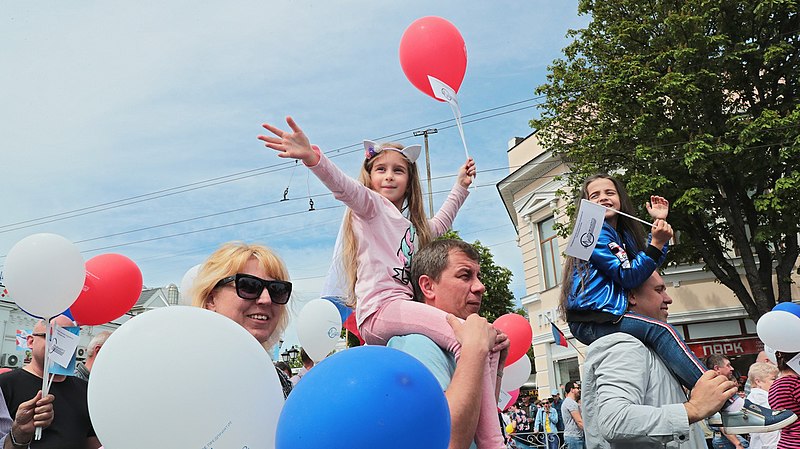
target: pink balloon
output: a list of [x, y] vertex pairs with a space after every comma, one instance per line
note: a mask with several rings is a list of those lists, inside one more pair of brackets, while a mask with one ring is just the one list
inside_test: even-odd
[[509, 313], [498, 318], [493, 324], [495, 328], [503, 332], [508, 336], [510, 343], [508, 354], [505, 365], [508, 366], [519, 360], [522, 356], [526, 354], [532, 343], [532, 329], [527, 319], [520, 315], [513, 313]]
[[83, 290], [71, 307], [70, 311], [77, 322], [84, 325], [97, 325], [106, 323], [122, 316], [135, 304], [141, 294], [143, 282], [141, 271], [135, 263], [125, 256], [117, 254], [104, 254], [93, 257], [86, 262], [86, 277]]
[[458, 92], [465, 74], [467, 62], [466, 47], [463, 38], [457, 28], [450, 22], [440, 17], [428, 16], [416, 20], [405, 31], [400, 41], [399, 56], [402, 69], [408, 79], [415, 87], [431, 97], [435, 98], [427, 75], [433, 76]]

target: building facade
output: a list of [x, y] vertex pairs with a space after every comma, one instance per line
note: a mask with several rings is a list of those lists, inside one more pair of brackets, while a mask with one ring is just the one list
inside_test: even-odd
[[[20, 309], [4, 287], [0, 284], [0, 335], [4, 336], [0, 342], [0, 367], [7, 368], [16, 368], [21, 367], [29, 361], [30, 355], [29, 351], [19, 345], [18, 336], [24, 337], [25, 333], [30, 333], [39, 319], [28, 314]], [[178, 304], [179, 298], [178, 288], [173, 284], [166, 287], [154, 288], [145, 288], [130, 312], [111, 322], [102, 325], [88, 326], [81, 326], [76, 357], [77, 361], [83, 361], [86, 357], [87, 347], [94, 336], [103, 331], [114, 331], [125, 322], [136, 315], [152, 309]]]
[[[528, 313], [533, 333], [535, 383], [540, 396], [549, 397], [551, 389], [558, 388], [562, 393], [565, 382], [579, 380], [586, 347], [573, 338], [566, 323], [557, 313], [562, 275], [562, 254], [568, 243], [553, 230], [553, 225], [569, 223], [565, 212], [567, 204], [559, 197], [558, 190], [569, 190], [565, 182], [558, 177], [568, 171], [569, 167], [540, 144], [535, 133], [525, 138], [514, 138], [509, 143], [508, 155], [510, 174], [496, 185], [509, 216], [517, 231], [519, 248], [523, 259], [526, 294], [520, 301]], [[674, 303], [670, 306], [669, 323], [676, 327], [698, 357], [703, 358], [714, 353], [727, 354], [738, 372], [745, 375], [755, 356], [763, 347], [756, 335], [756, 327], [732, 292], [717, 281], [712, 272], [704, 270], [702, 264], [673, 266], [666, 270], [663, 277]], [[551, 328], [551, 323], [564, 333], [569, 344], [565, 347], [556, 344]], [[800, 278], [795, 269], [792, 297], [798, 298], [797, 282]], [[731, 260], [736, 261], [736, 256], [731, 253]]]

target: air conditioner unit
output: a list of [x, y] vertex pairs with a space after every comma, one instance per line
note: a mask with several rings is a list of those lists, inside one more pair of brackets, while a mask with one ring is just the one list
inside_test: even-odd
[[20, 366], [22, 361], [18, 355], [13, 353], [9, 353], [0, 355], [0, 365], [4, 367], [15, 367]]
[[86, 347], [79, 346], [76, 350], [76, 358], [80, 360], [82, 360], [86, 358], [87, 354], [87, 349]]

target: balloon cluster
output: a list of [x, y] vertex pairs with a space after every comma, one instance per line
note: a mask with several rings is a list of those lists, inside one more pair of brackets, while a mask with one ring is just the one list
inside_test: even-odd
[[126, 257], [118, 254], [105, 254], [96, 256], [85, 262], [77, 247], [63, 236], [47, 233], [30, 235], [16, 243], [9, 252], [5, 264], [5, 282], [11, 296], [21, 309], [34, 316], [48, 318], [67, 312], [81, 325], [94, 325], [103, 324], [120, 317], [134, 305], [140, 296], [142, 287], [142, 275], [135, 263]]
[[762, 316], [757, 323], [757, 333], [762, 342], [773, 351], [788, 352], [800, 352], [800, 305], [790, 302], [783, 302], [776, 305], [773, 309]]

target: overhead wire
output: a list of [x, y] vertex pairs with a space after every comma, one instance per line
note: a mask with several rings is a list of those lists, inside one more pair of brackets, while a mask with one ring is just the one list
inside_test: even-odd
[[[0, 233], [8, 232], [67, 219], [152, 200], [209, 187], [275, 172], [293, 166], [293, 161], [286, 161], [266, 166], [247, 170], [176, 186], [94, 205], [88, 206], [35, 218], [0, 225]], [[538, 96], [464, 115], [464, 117], [470, 117], [543, 98]], [[455, 121], [455, 119], [449, 119], [376, 138], [380, 140], [401, 136], [422, 128], [427, 128]], [[350, 152], [340, 153], [343, 150], [360, 146], [360, 144], [353, 144], [329, 150], [331, 158], [338, 157], [361, 151], [357, 149]], [[464, 123], [470, 123], [488, 119], [537, 106], [537, 103], [526, 107], [478, 118]], [[442, 129], [449, 129], [456, 125], [452, 125]], [[409, 134], [407, 138], [414, 137]]]

